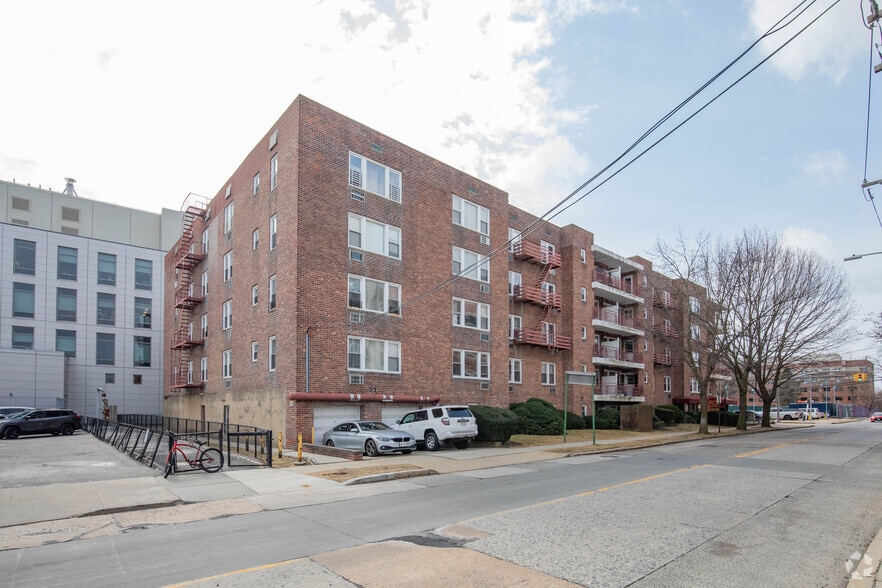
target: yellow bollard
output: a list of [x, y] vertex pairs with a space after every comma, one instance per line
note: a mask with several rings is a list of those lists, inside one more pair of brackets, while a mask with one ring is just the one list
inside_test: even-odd
[[298, 463], [302, 462], [302, 433], [298, 433], [298, 444], [297, 459]]
[[283, 437], [282, 432], [278, 432], [278, 457], [281, 458], [283, 457], [283, 442], [282, 444]]

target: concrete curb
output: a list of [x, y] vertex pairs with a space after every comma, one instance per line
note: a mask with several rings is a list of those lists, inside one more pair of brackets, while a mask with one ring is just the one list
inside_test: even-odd
[[858, 561], [854, 563], [854, 569], [850, 571], [850, 578], [846, 588], [871, 588], [882, 585], [882, 571], [879, 566], [882, 561], [882, 531], [880, 531], [868, 547], [866, 551]]
[[403, 479], [431, 475], [438, 475], [437, 471], [429, 469], [417, 469], [413, 470], [407, 470], [368, 475], [357, 477], [341, 483], [346, 486], [363, 484], [398, 479]]

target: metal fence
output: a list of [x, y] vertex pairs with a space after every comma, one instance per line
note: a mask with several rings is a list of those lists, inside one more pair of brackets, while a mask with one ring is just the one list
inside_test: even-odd
[[272, 466], [272, 431], [249, 426], [156, 415], [135, 415], [118, 415], [116, 422], [84, 416], [83, 428], [98, 438], [112, 445], [136, 460], [150, 466], [164, 467], [167, 455], [175, 437], [193, 441], [197, 440], [209, 446], [218, 448], [225, 456], [225, 467], [243, 467]]

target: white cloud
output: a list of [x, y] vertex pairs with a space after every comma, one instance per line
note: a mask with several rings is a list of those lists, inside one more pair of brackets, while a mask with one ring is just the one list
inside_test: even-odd
[[793, 226], [785, 228], [782, 232], [782, 237], [785, 243], [789, 246], [801, 249], [814, 251], [827, 258], [833, 260], [841, 254], [831, 238], [822, 233], [803, 228]]
[[802, 170], [804, 174], [815, 179], [826, 179], [843, 174], [848, 168], [847, 157], [840, 151], [813, 152], [806, 156], [802, 166]]

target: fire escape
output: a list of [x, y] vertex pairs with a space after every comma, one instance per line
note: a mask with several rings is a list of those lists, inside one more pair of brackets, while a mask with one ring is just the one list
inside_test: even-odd
[[513, 331], [513, 342], [545, 347], [552, 349], [572, 349], [571, 338], [558, 335], [555, 331], [555, 324], [548, 321], [552, 310], [561, 310], [561, 296], [544, 288], [545, 281], [550, 271], [561, 266], [561, 257], [559, 253], [536, 242], [522, 240], [514, 245], [513, 256], [517, 259], [539, 264], [541, 268], [540, 274], [534, 286], [518, 285], [513, 288], [513, 297], [515, 301], [534, 304], [540, 306], [541, 312], [536, 327]]
[[172, 376], [172, 389], [186, 391], [190, 389], [203, 389], [204, 383], [201, 379], [201, 371], [198, 381], [194, 380], [191, 361], [193, 348], [204, 343], [201, 328], [194, 334], [192, 319], [193, 309], [203, 301], [201, 290], [194, 293], [193, 274], [196, 267], [205, 257], [201, 243], [196, 243], [194, 239], [195, 235], [194, 224], [204, 216], [204, 204], [195, 203], [186, 206], [183, 219], [182, 234], [175, 256], [174, 265], [177, 275], [177, 288], [175, 292], [175, 306], [177, 314], [172, 346], [174, 372]]

